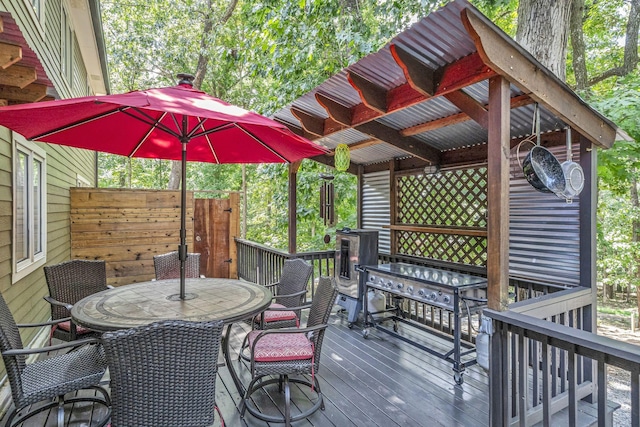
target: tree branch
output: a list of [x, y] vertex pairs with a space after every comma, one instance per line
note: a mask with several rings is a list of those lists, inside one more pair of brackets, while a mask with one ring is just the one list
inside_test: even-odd
[[624, 54], [623, 65], [614, 67], [588, 80], [587, 86], [590, 86], [614, 76], [624, 76], [630, 73], [637, 67], [639, 62], [638, 53], [638, 32], [640, 29], [640, 0], [630, 0], [631, 7], [626, 27]]

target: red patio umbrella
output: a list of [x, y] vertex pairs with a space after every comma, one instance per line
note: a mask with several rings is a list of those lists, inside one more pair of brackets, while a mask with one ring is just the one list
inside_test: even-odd
[[222, 101], [192, 87], [193, 76], [180, 73], [178, 86], [135, 91], [123, 94], [85, 97], [11, 106], [0, 108], [0, 124], [21, 134], [29, 140], [52, 143], [131, 157], [157, 158], [182, 161], [181, 224], [179, 254], [181, 262], [180, 298], [185, 299], [184, 278], [184, 264], [187, 255], [186, 238], [186, 161], [217, 163], [286, 163], [326, 153], [326, 149], [291, 132], [286, 126], [256, 113], [250, 112]]

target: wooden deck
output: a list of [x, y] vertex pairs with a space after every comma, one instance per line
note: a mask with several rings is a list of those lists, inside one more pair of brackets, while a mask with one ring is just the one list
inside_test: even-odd
[[[466, 371], [463, 386], [455, 385], [451, 364], [379, 331], [372, 330], [367, 340], [362, 337], [361, 328], [357, 325], [349, 329], [344, 315], [335, 308], [323, 346], [319, 380], [325, 399], [326, 410], [315, 413], [307, 419], [294, 423], [295, 426], [343, 427], [348, 426], [456, 426], [487, 426], [489, 422], [488, 410], [489, 392], [487, 375], [476, 364]], [[247, 413], [243, 420], [237, 410], [240, 399], [227, 368], [221, 366], [218, 376], [216, 399], [227, 426], [241, 426], [245, 427], [279, 425], [258, 420]], [[74, 409], [71, 426], [91, 425], [90, 420], [99, 418], [103, 411], [84, 407]], [[254, 401], [263, 411], [275, 412], [281, 399], [276, 387], [273, 393], [258, 395]], [[445, 342], [401, 324], [400, 331], [409, 334], [436, 348]], [[43, 415], [26, 423], [24, 427], [55, 426], [55, 413]], [[244, 335], [243, 326], [234, 325], [231, 347], [236, 351]], [[294, 387], [292, 400], [303, 406], [310, 401], [300, 394], [307, 392]], [[249, 380], [248, 370], [240, 365], [238, 370], [246, 384]]]

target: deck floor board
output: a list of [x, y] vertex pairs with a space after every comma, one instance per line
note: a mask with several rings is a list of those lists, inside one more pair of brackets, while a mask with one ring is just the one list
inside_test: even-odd
[[[317, 374], [325, 399], [325, 411], [318, 411], [307, 418], [293, 423], [294, 427], [405, 426], [488, 426], [489, 391], [487, 374], [475, 364], [466, 370], [462, 387], [454, 384], [452, 364], [387, 334], [372, 328], [368, 339], [363, 338], [362, 328], [356, 325], [350, 330], [344, 314], [335, 309], [323, 345], [320, 370]], [[240, 396], [226, 367], [220, 367], [217, 378], [216, 400], [227, 426], [254, 427], [269, 427], [283, 425], [259, 420], [248, 413], [241, 419], [239, 412]], [[283, 411], [283, 400], [275, 385], [268, 393], [256, 393], [254, 401], [261, 411], [277, 415]], [[69, 426], [90, 426], [105, 413], [103, 408], [77, 405], [70, 417]], [[449, 343], [431, 334], [400, 324], [400, 333], [440, 351], [445, 351]], [[234, 325], [231, 336], [232, 356], [244, 385], [249, 381], [249, 370], [234, 359], [249, 325]], [[25, 423], [23, 427], [48, 427], [56, 425], [56, 409], [43, 413]], [[309, 406], [309, 390], [292, 383], [293, 411]], [[221, 425], [216, 419], [215, 427]], [[0, 427], [6, 427], [3, 420]]]

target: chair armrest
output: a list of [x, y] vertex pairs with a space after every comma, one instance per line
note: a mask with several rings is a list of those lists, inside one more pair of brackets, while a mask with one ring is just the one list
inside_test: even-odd
[[71, 317], [65, 317], [67, 318], [62, 318], [45, 322], [40, 323], [20, 324], [15, 325], [19, 328], [39, 327], [46, 326], [55, 325], [63, 322], [70, 321], [71, 321]]
[[261, 285], [268, 288], [272, 288], [280, 284], [278, 283], [280, 282], [273, 282], [275, 283], [265, 284]]
[[27, 355], [32, 354], [36, 354], [59, 350], [72, 347], [78, 347], [87, 344], [96, 344], [100, 342], [97, 338], [87, 338], [85, 339], [71, 341], [60, 344], [38, 348], [33, 348], [13, 349], [2, 352], [3, 355], [8, 356]]
[[307, 291], [306, 289], [290, 294], [281, 294], [273, 296], [273, 299], [285, 298], [289, 297], [293, 297], [303, 295], [307, 293]]
[[50, 296], [44, 296], [43, 298], [49, 303], [52, 305], [59, 306], [66, 308], [68, 310], [72, 310], [70, 309], [74, 306], [71, 304], [58, 301]]

